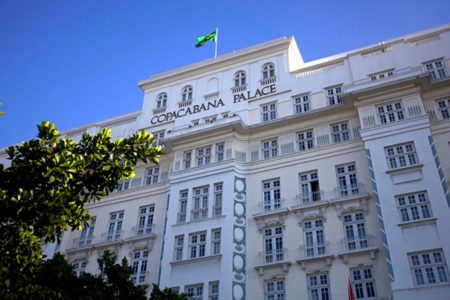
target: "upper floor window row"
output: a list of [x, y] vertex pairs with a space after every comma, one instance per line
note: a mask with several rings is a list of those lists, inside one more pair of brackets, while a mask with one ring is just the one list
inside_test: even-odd
[[444, 63], [443, 59], [440, 59], [436, 60], [424, 63], [425, 71], [428, 72], [431, 81], [433, 81], [441, 79], [447, 76], [447, 71], [445, 67], [445, 63]]
[[[159, 109], [163, 108], [167, 108], [168, 96], [169, 95], [165, 92], [158, 94], [156, 98], [156, 108]], [[189, 85], [182, 88], [181, 93], [181, 100], [184, 101], [192, 100], [193, 98], [193, 87]]]

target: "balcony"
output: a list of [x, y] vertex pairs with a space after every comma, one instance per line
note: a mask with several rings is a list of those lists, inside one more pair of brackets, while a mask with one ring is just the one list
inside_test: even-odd
[[192, 209], [191, 212], [191, 222], [196, 221], [203, 220], [208, 218], [208, 208], [200, 208], [196, 209]]
[[80, 238], [81, 237], [73, 239], [71, 243], [69, 244], [67, 248], [67, 252], [73, 252], [86, 249], [92, 247], [92, 243], [95, 238], [94, 236], [90, 236], [92, 237]]
[[286, 213], [290, 210], [286, 207], [286, 200], [283, 198], [280, 198], [276, 199], [268, 200], [259, 202], [258, 203], [255, 214], [253, 214], [253, 217], [257, 218], [258, 217], [268, 216], [270, 215], [282, 213]]
[[156, 234], [152, 232], [154, 231], [155, 225], [153, 224], [149, 224], [149, 226], [137, 226], [133, 227], [131, 231], [127, 235], [126, 240], [137, 240], [151, 238], [153, 239], [156, 238]]
[[155, 108], [152, 110], [153, 114], [158, 114], [166, 111], [166, 107], [157, 107], [159, 108]]
[[136, 285], [145, 284], [146, 279], [149, 274], [149, 272], [148, 271], [144, 271], [136, 274], [132, 274], [131, 277], [132, 282]]
[[247, 84], [243, 84], [245, 85], [236, 86], [231, 88], [231, 90], [233, 94], [245, 91], [246, 89], [247, 91]]
[[263, 86], [269, 85], [275, 83], [277, 79], [276, 75], [271, 77], [263, 79], [260, 80], [260, 85]]
[[100, 246], [107, 246], [117, 244], [121, 244], [124, 242], [123, 239], [123, 233], [120, 229], [120, 231], [109, 232], [105, 232], [101, 234], [100, 239], [99, 237], [96, 241], [95, 239], [94, 245], [95, 247]]
[[334, 192], [334, 196], [332, 198], [331, 202], [339, 202], [343, 201], [359, 199], [364, 198], [368, 198], [369, 196], [368, 190], [366, 188], [363, 184], [359, 183], [354, 185], [344, 187], [336, 188]]
[[330, 246], [328, 242], [321, 242], [323, 243], [318, 243], [305, 245], [301, 245], [299, 251], [299, 255], [297, 259], [297, 263], [299, 263], [304, 270], [306, 267], [306, 263], [316, 261], [322, 260], [326, 262], [327, 266], [331, 266], [331, 261], [334, 256], [331, 252]]
[[375, 244], [374, 238], [370, 235], [367, 235], [363, 237], [356, 237], [342, 240], [340, 247], [340, 251], [338, 255], [340, 257], [344, 260], [345, 264], [347, 261], [349, 256], [353, 255], [362, 254], [368, 254], [371, 259], [375, 259], [376, 253], [378, 251], [378, 247]]
[[288, 259], [288, 250], [285, 248], [281, 249], [275, 249], [275, 250], [259, 252], [259, 263], [255, 268], [259, 273], [259, 275], [263, 275], [265, 268], [282, 267], [283, 272], [287, 273], [291, 263]]
[[182, 100], [177, 103], [179, 108], [181, 108], [189, 106], [192, 104], [192, 99], [187, 99], [189, 100]]

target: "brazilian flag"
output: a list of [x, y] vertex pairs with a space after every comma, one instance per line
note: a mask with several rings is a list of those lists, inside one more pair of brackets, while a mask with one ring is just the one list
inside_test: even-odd
[[206, 35], [197, 37], [197, 45], [196, 43], [195, 47], [198, 48], [202, 46], [208, 41], [216, 41], [216, 38], [217, 32], [215, 31], [211, 33]]

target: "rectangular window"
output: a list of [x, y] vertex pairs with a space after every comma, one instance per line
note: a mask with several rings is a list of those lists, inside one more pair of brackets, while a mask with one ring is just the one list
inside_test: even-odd
[[123, 210], [119, 212], [115, 212], [110, 214], [109, 222], [108, 227], [107, 236], [106, 240], [109, 241], [115, 241], [119, 239], [122, 231], [122, 226], [124, 214]]
[[361, 268], [351, 269], [351, 275], [353, 287], [356, 299], [368, 299], [376, 297], [376, 292], [375, 279], [373, 275], [372, 267], [359, 267]]
[[392, 70], [388, 70], [390, 71], [385, 71], [377, 73], [376, 73], [369, 75], [370, 79], [373, 81], [381, 80], [395, 76], [394, 75], [394, 71]]
[[215, 148], [216, 152], [216, 161], [219, 162], [224, 160], [224, 143], [217, 143]]
[[303, 173], [299, 174], [300, 184], [300, 193], [299, 197], [302, 204], [306, 204], [317, 201], [321, 201], [321, 196], [320, 191], [318, 175], [317, 171], [310, 171]]
[[428, 71], [430, 78], [431, 82], [432, 81], [438, 80], [447, 77], [446, 72], [443, 60], [441, 59], [425, 63], [424, 64], [427, 73]]
[[197, 151], [197, 166], [200, 166], [209, 164], [211, 161], [211, 146], [206, 146], [208, 147], [198, 148]]
[[344, 122], [342, 123], [331, 125], [332, 133], [333, 143], [337, 143], [346, 141], [350, 139], [350, 132], [349, 127], [347, 122]]
[[276, 210], [280, 208], [281, 208], [281, 203], [280, 184], [280, 180], [278, 177], [277, 179], [267, 180], [268, 181], [263, 181], [262, 186], [263, 184], [263, 210], [265, 211], [269, 211]]
[[206, 219], [208, 216], [208, 204], [209, 190], [209, 186], [204, 186], [202, 187], [198, 187], [193, 189], [193, 207], [191, 211], [191, 221], [201, 220], [202, 219]]
[[183, 157], [184, 155], [183, 159], [184, 163], [184, 169], [188, 169], [191, 168], [192, 152], [190, 149], [189, 151], [185, 151]]
[[278, 145], [276, 137], [275, 139], [264, 141], [261, 144], [262, 148], [263, 158], [266, 159], [279, 156], [278, 155]]
[[146, 174], [146, 185], [150, 185], [158, 183], [159, 175], [159, 167], [155, 167], [153, 168], [147, 169]]
[[87, 265], [87, 261], [81, 261], [73, 264], [73, 266], [76, 276], [78, 277], [82, 276], [80, 275], [86, 272], [85, 271]]
[[94, 229], [95, 227], [96, 218], [95, 216], [88, 222], [90, 223], [84, 223], [83, 227], [78, 244], [79, 247], [90, 245], [92, 242]]
[[154, 209], [154, 205], [149, 205], [151, 206], [139, 207], [138, 226], [136, 232], [137, 235], [143, 235], [150, 234], [152, 231], [153, 221]]
[[310, 98], [309, 94], [304, 94], [306, 95], [301, 95], [294, 97], [294, 110], [295, 114], [300, 114], [305, 112], [310, 111]]
[[219, 281], [215, 281], [213, 282], [209, 282], [209, 300], [219, 300]]
[[368, 247], [368, 238], [366, 232], [365, 218], [363, 213], [356, 213], [352, 214], [344, 215], [345, 246], [346, 250], [351, 251], [359, 249], [363, 249]]
[[338, 183], [339, 184], [338, 191], [338, 197], [345, 197], [355, 195], [359, 195], [360, 191], [357, 178], [355, 163], [349, 164], [336, 166], [336, 171]]
[[203, 283], [200, 284], [190, 285], [185, 286], [185, 293], [188, 295], [189, 299], [190, 300], [203, 300]]
[[328, 105], [334, 105], [339, 104], [343, 102], [342, 97], [343, 90], [341, 84], [340, 86], [332, 87], [326, 89], [326, 93], [328, 101]]
[[274, 280], [266, 282], [265, 285], [265, 300], [284, 300], [285, 298], [285, 286], [284, 279], [277, 279], [279, 280]]
[[405, 195], [397, 196], [396, 199], [397, 205], [400, 212], [402, 222], [406, 222], [430, 218], [432, 217], [431, 211], [430, 204], [428, 200], [426, 192], [421, 192]]
[[164, 138], [164, 131], [159, 131], [161, 132], [155, 132], [154, 135], [155, 142], [154, 145], [156, 146], [160, 146], [162, 145], [162, 141]]
[[414, 286], [422, 286], [438, 284], [448, 283], [449, 279], [448, 267], [447, 266], [443, 251], [439, 249], [417, 253], [413, 253], [408, 255], [413, 276]]
[[273, 228], [269, 228], [264, 230], [264, 263], [270, 263], [283, 261], [284, 259], [283, 239], [282, 234], [282, 227], [277, 227]]
[[413, 142], [408, 143], [391, 146], [385, 148], [385, 152], [388, 164], [389, 169], [394, 169], [399, 168], [416, 165], [419, 163]]
[[313, 257], [323, 255], [325, 254], [325, 246], [324, 227], [322, 218], [317, 220], [309, 221], [304, 222], [305, 248], [305, 255], [308, 257]]
[[179, 206], [178, 220], [177, 221], [178, 223], [182, 223], [186, 222], [187, 207], [188, 195], [188, 191], [187, 189], [185, 190], [180, 191]]
[[206, 232], [199, 232], [201, 233], [197, 233], [191, 234], [189, 236], [189, 254], [190, 254], [189, 258], [194, 259], [192, 258], [204, 257], [205, 255], [206, 241]]
[[377, 114], [381, 124], [383, 124], [395, 122], [399, 121], [404, 120], [404, 109], [401, 102], [397, 102], [393, 103], [387, 104], [380, 106], [377, 107]]
[[448, 100], [440, 100], [436, 103], [438, 103], [438, 108], [440, 112], [443, 119], [449, 119], [450, 117], [450, 99], [446, 99]]
[[175, 261], [179, 261], [183, 259], [183, 253], [184, 239], [184, 235], [180, 235], [175, 237], [174, 252], [174, 259]]
[[313, 143], [313, 132], [312, 130], [308, 130], [303, 132], [297, 133], [297, 140], [298, 150], [301, 151], [312, 149], [314, 144]]
[[124, 180], [119, 182], [117, 190], [120, 191], [124, 191], [129, 189], [130, 185], [130, 179], [126, 180]]
[[221, 253], [221, 229], [219, 228], [217, 229], [213, 229], [211, 233], [212, 234], [211, 241], [211, 255], [216, 255]]
[[147, 262], [149, 251], [147, 250], [143, 250], [145, 251], [137, 251], [133, 253], [133, 258], [132, 265], [133, 273], [131, 277], [133, 283], [137, 284], [144, 283], [146, 278], [147, 268]]
[[330, 298], [330, 285], [329, 280], [328, 273], [321, 273], [323, 274], [319, 274], [309, 275], [307, 277], [307, 281], [309, 300], [329, 300]]
[[272, 103], [270, 104], [262, 105], [261, 108], [261, 118], [262, 122], [267, 122], [275, 120], [277, 117], [276, 103]]
[[214, 184], [214, 201], [213, 212], [213, 216], [217, 217], [222, 215], [222, 211], [223, 191], [223, 183], [218, 183]]

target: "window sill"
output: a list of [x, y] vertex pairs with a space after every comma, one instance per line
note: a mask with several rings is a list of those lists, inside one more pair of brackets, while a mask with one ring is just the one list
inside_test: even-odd
[[422, 168], [423, 166], [423, 164], [418, 164], [410, 166], [409, 166], [392, 169], [387, 170], [386, 173], [389, 174], [406, 173], [406, 172], [418, 170]]
[[399, 223], [398, 226], [402, 228], [407, 228], [419, 226], [430, 224], [435, 224], [437, 220], [437, 218], [436, 217], [432, 217], [430, 218], [422, 219]]
[[216, 254], [218, 255], [213, 255], [195, 258], [190, 259], [186, 259], [177, 261], [174, 261], [170, 262], [170, 263], [172, 267], [175, 266], [188, 264], [201, 262], [204, 261], [220, 260], [222, 256], [222, 254]]
[[189, 224], [197, 223], [201, 222], [206, 221], [217, 219], [225, 218], [227, 216], [223, 214], [222, 215], [216, 216], [211, 217], [197, 220], [193, 221], [180, 222], [172, 225], [172, 227], [184, 225]]

